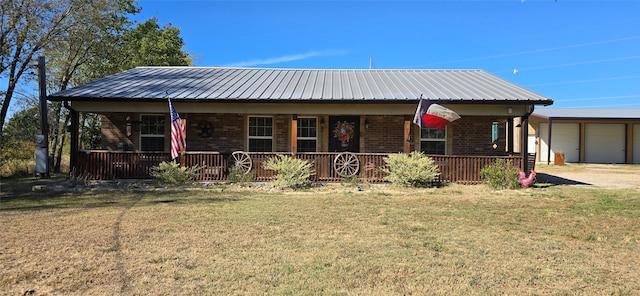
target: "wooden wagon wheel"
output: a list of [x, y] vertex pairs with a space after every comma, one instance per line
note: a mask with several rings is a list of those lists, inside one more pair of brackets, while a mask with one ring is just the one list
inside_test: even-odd
[[334, 160], [334, 169], [340, 176], [345, 178], [352, 177], [358, 173], [360, 167], [360, 163], [356, 155], [348, 152], [338, 154]]
[[229, 167], [239, 166], [242, 170], [243, 174], [247, 174], [252, 168], [252, 160], [250, 156], [246, 153], [242, 151], [237, 151], [232, 153], [228, 160], [228, 163]]

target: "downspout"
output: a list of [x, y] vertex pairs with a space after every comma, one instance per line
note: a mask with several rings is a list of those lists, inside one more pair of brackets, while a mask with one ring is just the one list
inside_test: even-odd
[[549, 117], [548, 129], [547, 134], [548, 132], [547, 147], [547, 165], [550, 165], [551, 151], [552, 130], [552, 126], [553, 118]]
[[72, 178], [76, 178], [78, 164], [77, 161], [78, 149], [79, 123], [78, 112], [70, 106], [68, 101], [63, 101], [63, 106], [70, 111], [71, 117], [71, 125], [70, 154], [70, 174]]
[[521, 132], [522, 136], [522, 142], [523, 146], [521, 150], [523, 151], [522, 155], [523, 159], [523, 170], [526, 174], [529, 170], [528, 159], [528, 136], [529, 124], [528, 120], [530, 115], [534, 112], [535, 106], [536, 105], [531, 105], [530, 110], [522, 116], [522, 128]]

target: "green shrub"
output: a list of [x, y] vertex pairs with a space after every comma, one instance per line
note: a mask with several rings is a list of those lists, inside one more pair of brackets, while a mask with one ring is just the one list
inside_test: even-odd
[[168, 162], [162, 162], [157, 166], [151, 168], [151, 176], [158, 180], [161, 184], [165, 185], [180, 186], [191, 184], [195, 179], [197, 177], [198, 167], [196, 166], [189, 168], [185, 167], [181, 167], [177, 162], [170, 161]]
[[270, 158], [262, 164], [264, 169], [276, 171], [277, 174], [272, 182], [272, 186], [279, 188], [289, 188], [296, 189], [309, 187], [311, 184], [310, 177], [315, 174], [310, 163], [304, 160], [298, 159], [285, 155], [278, 155], [275, 157]]
[[426, 187], [431, 186], [433, 182], [440, 174], [436, 165], [432, 158], [426, 156], [420, 152], [415, 151], [409, 154], [391, 154], [387, 157], [383, 158], [387, 166], [381, 168], [382, 171], [388, 175], [384, 177], [385, 180], [390, 182], [394, 185], [404, 187]]
[[254, 175], [253, 171], [250, 171], [245, 173], [241, 166], [233, 166], [229, 167], [228, 180], [234, 183], [242, 184], [253, 181], [254, 177]]
[[519, 168], [513, 165], [512, 161], [506, 161], [506, 163], [504, 159], [497, 159], [496, 162], [485, 167], [480, 171], [480, 176], [483, 182], [491, 188], [495, 190], [508, 189], [516, 189], [522, 187], [518, 181], [517, 177], [519, 170]]
[[[24, 177], [33, 175], [35, 168], [35, 164], [34, 155], [36, 147], [35, 143], [32, 141], [12, 141], [10, 140], [0, 144], [0, 176], [5, 177]], [[2, 140], [5, 140], [5, 136]]]

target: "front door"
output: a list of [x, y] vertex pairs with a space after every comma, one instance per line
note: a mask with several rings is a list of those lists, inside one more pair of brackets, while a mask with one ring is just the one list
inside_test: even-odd
[[350, 152], [359, 153], [359, 144], [360, 120], [359, 116], [329, 116], [329, 152]]

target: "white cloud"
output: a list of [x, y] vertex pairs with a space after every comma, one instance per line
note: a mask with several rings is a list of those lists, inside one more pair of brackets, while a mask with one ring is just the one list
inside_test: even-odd
[[344, 55], [349, 52], [345, 50], [337, 50], [329, 49], [331, 50], [317, 51], [312, 51], [305, 53], [285, 56], [272, 58], [262, 59], [257, 59], [246, 61], [234, 63], [226, 65], [232, 67], [247, 67], [261, 65], [266, 65], [301, 60], [323, 56], [333, 56]]

